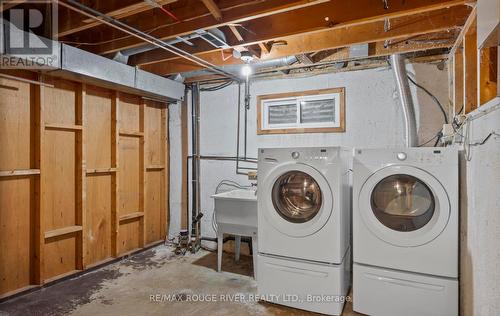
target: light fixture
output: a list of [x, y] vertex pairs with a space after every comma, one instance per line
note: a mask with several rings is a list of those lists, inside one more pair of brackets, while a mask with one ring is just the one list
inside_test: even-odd
[[246, 64], [242, 67], [241, 72], [245, 77], [247, 77], [252, 74], [252, 69], [249, 64]]

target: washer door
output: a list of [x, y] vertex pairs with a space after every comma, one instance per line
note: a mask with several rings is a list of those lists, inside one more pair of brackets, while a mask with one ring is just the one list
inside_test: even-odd
[[393, 245], [405, 247], [413, 247], [425, 244], [436, 238], [446, 227], [450, 214], [450, 204], [446, 191], [438, 180], [424, 170], [408, 166], [391, 166], [379, 170], [369, 177], [362, 187], [358, 198], [360, 215], [368, 228], [380, 239]]
[[270, 172], [264, 183], [262, 190], [265, 190], [263, 194], [264, 211], [263, 212], [269, 222], [278, 230], [282, 233], [294, 237], [303, 237], [313, 234], [322, 228], [326, 223], [331, 215], [332, 211], [333, 202], [331, 190], [328, 183], [321, 173], [311, 166], [299, 163], [291, 163], [278, 166]]

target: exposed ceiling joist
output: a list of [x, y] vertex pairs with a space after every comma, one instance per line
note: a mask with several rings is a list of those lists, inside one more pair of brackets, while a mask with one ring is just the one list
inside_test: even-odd
[[310, 56], [308, 55], [310, 54], [299, 54], [295, 56], [299, 62], [306, 65], [310, 65], [314, 64], [314, 62]]
[[270, 45], [267, 43], [260, 42], [258, 45], [259, 45], [262, 51], [262, 52], [269, 53], [271, 49], [272, 45]]
[[235, 25], [228, 25], [229, 28], [233, 34], [239, 42], [243, 42], [244, 40], [241, 34], [238, 30]]
[[[263, 38], [277, 38], [290, 35], [323, 30], [344, 25], [369, 23], [375, 19], [383, 20], [387, 17], [395, 17], [424, 12], [463, 4], [465, 0], [426, 0], [396, 1], [392, 3], [389, 9], [385, 10], [379, 1], [369, 0], [359, 0], [355, 2], [342, 0], [327, 1], [323, 0], [309, 1], [302, 0], [284, 4], [284, 1], [273, 0], [254, 2], [244, 1], [241, 5], [226, 11], [220, 1], [219, 6], [223, 14], [223, 20], [215, 21], [211, 14], [192, 20], [187, 20], [177, 10], [176, 13], [183, 22], [172, 24], [165, 24], [164, 18], [157, 21], [150, 16], [145, 17], [138, 21], [127, 23], [142, 30], [152, 30], [149, 34], [161, 39], [165, 39], [188, 34], [197, 29], [216, 27], [229, 24], [240, 24], [245, 21], [245, 26], [254, 33], [248, 33], [246, 40], [254, 44], [263, 41]], [[103, 36], [99, 40], [107, 40], [113, 37], [117, 39], [102, 44], [88, 46], [89, 51], [99, 54], [109, 53], [124, 49], [144, 45], [139, 40], [129, 37], [119, 39], [119, 34], [113, 34], [103, 30], [78, 39], [82, 42], [96, 42], [99, 34]], [[229, 44], [237, 45], [237, 42]]]
[[[289, 77], [290, 75], [294, 76], [302, 73], [308, 75], [344, 71], [362, 70], [387, 66], [387, 62], [379, 58], [387, 56], [393, 53], [386, 53], [378, 55], [373, 53], [368, 57], [373, 61], [355, 62], [349, 63], [347, 67], [339, 68], [326, 67], [328, 64], [322, 64], [322, 69], [311, 69], [311, 66], [298, 65], [294, 65], [286, 68], [282, 67], [278, 68], [273, 68], [274, 75], [270, 74], [270, 70], [265, 70], [259, 74], [268, 73], [264, 76], [267, 78], [278, 78], [284, 76], [279, 72], [286, 70], [288, 74], [285, 76]], [[448, 46], [444, 45], [433, 46], [429, 45], [422, 51], [422, 47], [413, 47], [410, 45], [398, 48], [398, 51], [405, 54], [414, 53], [414, 57], [410, 56], [409, 59], [412, 62], [427, 62], [440, 61], [447, 58], [448, 55], [442, 50], [449, 49], [451, 42]], [[345, 63], [349, 61], [348, 54], [349, 48], [342, 48], [337, 51], [328, 63]], [[191, 77], [186, 80], [186, 83], [211, 80], [225, 79], [217, 75], [201, 75], [199, 76]], [[383, 47], [384, 43], [372, 43], [370, 46], [378, 46]], [[308, 68], [310, 71], [296, 71], [302, 68]]]
[[0, 8], [0, 13], [2, 12], [10, 9], [27, 1], [23, 1], [19, 0], [20, 1], [13, 2], [1, 3]]
[[[316, 10], [320, 5], [306, 9], [312, 16], [304, 17], [302, 9], [273, 16], [272, 19], [263, 18], [248, 22], [246, 27], [255, 32], [246, 34], [244, 42], [229, 43], [236, 45], [248, 45], [277, 40], [282, 40], [291, 35], [299, 35], [304, 41], [308, 40], [306, 34], [320, 33], [326, 31], [334, 31], [341, 28], [354, 27], [362, 32], [366, 33], [371, 28], [366, 26], [378, 21], [378, 25], [382, 25], [382, 32], [378, 27], [378, 32], [384, 33], [385, 17], [383, 20], [378, 16], [372, 16], [370, 10], [361, 10], [362, 12], [355, 15], [362, 19], [364, 23], [360, 23], [358, 19], [331, 27], [324, 27], [324, 21]], [[394, 16], [385, 14], [386, 18], [390, 19], [393, 31], [396, 28], [398, 20], [403, 19], [408, 16], [413, 18], [410, 22], [419, 18], [427, 18], [430, 23], [435, 23], [428, 19], [431, 14], [435, 12], [445, 12], [454, 16], [468, 14], [470, 9], [466, 6], [462, 5], [460, 6], [453, 6], [448, 9], [441, 9], [433, 11], [428, 11], [421, 8], [418, 9], [419, 13], [409, 10], [405, 10], [405, 16], [399, 11], [394, 12]], [[137, 58], [138, 63], [133, 65], [146, 64], [170, 59], [169, 54], [158, 50], [154, 50], [140, 54]], [[278, 48], [287, 47], [283, 45], [272, 46]], [[408, 24], [408, 19], [403, 22]], [[431, 7], [436, 8], [435, 3]], [[286, 22], [289, 21], [294, 21], [293, 23]], [[453, 24], [452, 26], [463, 24]]]
[[[206, 8], [202, 6], [194, 7], [190, 6], [178, 7], [174, 12], [181, 22], [166, 23], [164, 15], [153, 15], [149, 12], [145, 12], [126, 18], [122, 22], [147, 32], [151, 35], [161, 39], [167, 39], [189, 34], [199, 29], [208, 29], [223, 26], [229, 24], [235, 24], [261, 17], [277, 14], [288, 11], [315, 5], [319, 3], [323, 3], [329, 0], [236, 0], [222, 0], [217, 3], [223, 15], [222, 21], [215, 20], [211, 14], [206, 12]], [[102, 43], [99, 45], [82, 45], [81, 47], [97, 54], [106, 54], [133, 47], [144, 45], [144, 43], [137, 39], [129, 36], [124, 36], [122, 32], [111, 30], [105, 26], [100, 26], [93, 32], [83, 32], [74, 34], [74, 37], [63, 38], [73, 42], [76, 38], [78, 42], [87, 43]]]
[[[122, 19], [136, 14], [154, 9], [154, 7], [146, 1], [140, 0], [122, 0], [120, 1], [97, 1], [95, 9], [100, 12], [104, 13], [109, 16], [118, 19]], [[75, 33], [93, 28], [103, 24], [102, 22], [91, 19], [82, 19], [82, 16], [76, 12], [70, 11], [64, 19], [60, 19], [58, 29], [59, 27], [58, 37], [63, 37]], [[178, 1], [176, 0], [150, 0], [154, 3], [161, 6]]]
[[217, 21], [221, 21], [223, 16], [221, 11], [217, 5], [214, 1], [215, 0], [201, 0], [206, 7], [212, 15]]
[[[453, 30], [463, 25], [471, 9], [466, 6], [460, 6], [436, 11], [410, 15], [391, 19], [391, 28], [387, 30], [384, 21], [378, 21], [350, 26], [329, 29], [325, 31], [311, 33], [307, 35], [291, 36], [283, 38], [288, 45], [275, 45], [269, 53], [263, 51], [260, 59], [271, 59], [304, 53], [308, 53], [366, 43], [390, 40], [401, 39], [422, 34]], [[174, 72], [182, 72], [200, 68], [184, 62], [178, 58], [172, 57], [159, 62], [140, 66], [144, 69], [162, 75]], [[222, 61], [220, 50], [196, 54], [201, 58], [208, 60], [218, 65], [222, 65], [229, 61]]]

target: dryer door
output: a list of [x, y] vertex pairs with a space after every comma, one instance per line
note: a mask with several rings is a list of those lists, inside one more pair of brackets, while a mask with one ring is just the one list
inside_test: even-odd
[[264, 184], [259, 190], [265, 190], [263, 196], [264, 209], [263, 212], [269, 222], [278, 230], [284, 234], [295, 237], [301, 237], [313, 234], [322, 228], [328, 220], [332, 211], [333, 202], [331, 190], [329, 184], [320, 172], [311, 166], [299, 163], [291, 163], [278, 166], [270, 172], [269, 176], [265, 179]]
[[445, 228], [450, 215], [450, 205], [447, 193], [439, 181], [426, 171], [415, 167], [395, 165], [378, 170], [364, 183], [359, 196], [359, 211], [367, 227], [379, 238], [384, 241], [397, 246], [412, 247], [423, 245], [435, 239]]

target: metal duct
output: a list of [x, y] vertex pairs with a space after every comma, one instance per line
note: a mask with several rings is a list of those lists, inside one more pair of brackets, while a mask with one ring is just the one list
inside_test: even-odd
[[[128, 57], [138, 54], [150, 51], [158, 48], [157, 46], [150, 44], [144, 45], [127, 49], [117, 52], [113, 58], [115, 60], [127, 64], [128, 60]], [[172, 40], [164, 41], [167, 44], [171, 45], [179, 43], [188, 43], [191, 45], [193, 44], [188, 41], [200, 37], [200, 34], [194, 33], [182, 37], [178, 37]]]
[[[276, 59], [264, 60], [249, 64], [255, 72], [260, 69], [268, 68], [285, 67], [297, 62], [297, 58], [294, 56], [285, 57]], [[222, 69], [237, 76], [241, 76], [241, 68], [245, 65], [241, 64], [236, 64], [234, 65], [230, 65], [219, 67]], [[207, 75], [212, 75], [213, 72], [206, 70], [201, 70], [195, 71], [183, 73], [181, 75], [185, 78]]]
[[[53, 46], [53, 57], [55, 61], [51, 67], [46, 67], [38, 70], [52, 76], [93, 84], [112, 89], [141, 95], [152, 98], [165, 101], [173, 101], [182, 100], [184, 96], [184, 86], [182, 83], [158, 76], [112, 60], [82, 50], [71, 46], [47, 39], [43, 40]], [[13, 55], [8, 51], [4, 51], [0, 55], [22, 61], [26, 61], [29, 55]], [[0, 47], [7, 47], [3, 42]], [[6, 36], [1, 39], [6, 41]], [[12, 23], [9, 27], [15, 27]]]
[[391, 63], [403, 111], [405, 122], [405, 143], [407, 147], [414, 147], [418, 146], [418, 142], [415, 111], [406, 71], [405, 60], [400, 54], [395, 54], [391, 56]]

